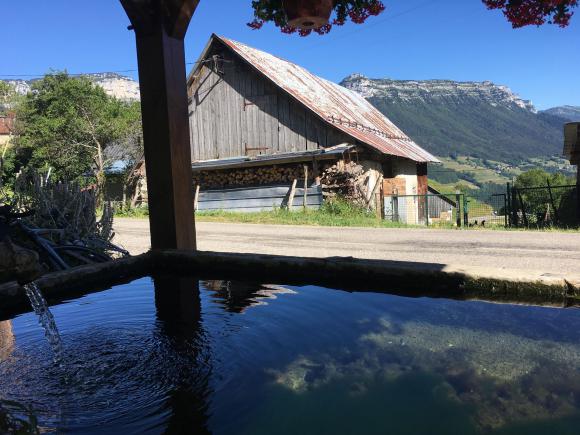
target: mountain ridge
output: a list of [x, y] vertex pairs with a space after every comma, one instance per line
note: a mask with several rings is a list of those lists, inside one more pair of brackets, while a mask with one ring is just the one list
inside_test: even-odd
[[[124, 101], [138, 101], [140, 98], [138, 82], [131, 78], [117, 73], [107, 72], [98, 73], [84, 74], [83, 76], [87, 77], [96, 84], [102, 87], [107, 94]], [[18, 79], [2, 80], [14, 86], [16, 92], [23, 95], [29, 92], [33, 83], [40, 79], [36, 78], [31, 80]]]
[[422, 147], [433, 154], [444, 157], [462, 155], [514, 163], [534, 157], [561, 155], [563, 142], [563, 118], [536, 109], [532, 102], [521, 98], [508, 87], [490, 82], [460, 82], [449, 80], [410, 80], [374, 79], [358, 74], [351, 74], [339, 84], [362, 95]]
[[540, 112], [552, 115], [562, 118], [568, 122], [580, 122], [580, 106], [565, 105], [563, 106], [559, 106], [553, 107]]

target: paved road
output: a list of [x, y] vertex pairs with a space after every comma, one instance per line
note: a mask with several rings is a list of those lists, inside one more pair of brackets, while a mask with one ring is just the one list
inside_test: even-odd
[[[459, 267], [482, 268], [516, 272], [522, 279], [529, 272], [576, 276], [580, 274], [580, 233], [471, 230], [396, 229], [314, 227], [197, 222], [198, 247], [202, 250], [228, 252], [242, 252], [314, 257], [351, 256], [361, 258], [434, 263]], [[117, 219], [115, 225], [117, 235], [115, 240], [134, 254], [146, 251], [149, 247], [149, 234], [148, 221], [140, 219]]]

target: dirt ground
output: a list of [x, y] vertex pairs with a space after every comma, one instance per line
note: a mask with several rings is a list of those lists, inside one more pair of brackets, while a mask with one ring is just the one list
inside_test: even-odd
[[[532, 273], [540, 275], [580, 276], [580, 233], [560, 232], [468, 230], [402, 229], [289, 226], [198, 222], [196, 226], [197, 230], [198, 249], [209, 251], [258, 253], [310, 257], [348, 257], [444, 264], [455, 268], [488, 269], [514, 273], [523, 279]], [[149, 249], [149, 228], [147, 219], [115, 219], [116, 236], [115, 242], [122, 245], [135, 255]]]

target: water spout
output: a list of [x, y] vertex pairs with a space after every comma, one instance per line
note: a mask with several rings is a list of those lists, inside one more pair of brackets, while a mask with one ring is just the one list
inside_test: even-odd
[[23, 287], [34, 311], [39, 318], [39, 322], [45, 332], [45, 336], [52, 349], [53, 355], [53, 360], [55, 364], [60, 365], [63, 359], [63, 348], [61, 338], [53, 316], [48, 307], [47, 303], [42, 294], [40, 289], [35, 282], [31, 282], [24, 285]]

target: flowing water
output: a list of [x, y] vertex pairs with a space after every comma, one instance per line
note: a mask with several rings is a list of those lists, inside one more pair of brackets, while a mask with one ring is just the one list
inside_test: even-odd
[[59, 347], [65, 366], [59, 367], [52, 362], [52, 345], [45, 339], [33, 313], [12, 318], [10, 348], [0, 353], [0, 430], [14, 427], [83, 434], [100, 433], [329, 434], [576, 434], [580, 425], [580, 311], [575, 310], [405, 297], [371, 293], [351, 293], [313, 286], [302, 287], [225, 281], [197, 281], [191, 278], [144, 278], [51, 307], [64, 344]]
[[45, 336], [52, 349], [52, 356], [54, 363], [60, 365], [62, 361], [63, 352], [62, 341], [56, 324], [54, 318], [40, 289], [34, 281], [23, 286], [26, 294], [36, 315], [38, 316], [38, 320], [45, 333]]

